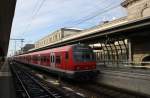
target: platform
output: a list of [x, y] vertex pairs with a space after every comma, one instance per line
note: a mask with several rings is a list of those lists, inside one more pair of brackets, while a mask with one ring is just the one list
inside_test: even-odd
[[141, 94], [150, 96], [150, 69], [141, 69], [125, 68], [127, 69], [123, 68], [107, 68], [99, 67], [98, 69], [100, 70], [100, 74], [98, 78], [97, 82], [102, 84], [111, 86], [123, 89], [129, 91], [135, 92]]
[[0, 98], [16, 98], [15, 95], [15, 91], [14, 87], [11, 73], [7, 62], [5, 62], [4, 65], [3, 64], [0, 70]]

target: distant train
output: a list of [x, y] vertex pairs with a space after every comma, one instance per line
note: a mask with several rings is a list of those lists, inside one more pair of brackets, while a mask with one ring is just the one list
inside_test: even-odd
[[77, 79], [91, 79], [95, 78], [98, 74], [98, 70], [96, 70], [96, 63], [93, 51], [88, 45], [82, 44], [73, 44], [75, 45], [70, 45], [57, 48], [56, 48], [35, 52], [19, 55], [14, 57], [14, 60], [24, 63], [29, 64], [33, 66], [36, 66], [41, 68], [45, 68], [49, 70], [49, 72], [53, 73], [60, 74], [65, 77]]

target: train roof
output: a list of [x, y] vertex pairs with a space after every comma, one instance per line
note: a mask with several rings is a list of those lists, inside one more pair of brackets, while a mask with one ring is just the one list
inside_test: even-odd
[[77, 46], [85, 46], [85, 44], [72, 44], [74, 45], [69, 45], [61, 47], [50, 49], [39, 51], [30, 53], [22, 54], [14, 57], [22, 56], [33, 55], [44, 54], [52, 52], [51, 51], [55, 52], [62, 51], [67, 51], [71, 49], [72, 47]]
[[22, 56], [33, 55], [44, 54], [48, 53], [52, 51], [54, 52], [63, 51], [67, 51], [71, 49], [73, 45], [68, 45], [66, 46], [61, 47], [50, 49], [44, 50], [30, 53], [20, 55], [18, 56]]

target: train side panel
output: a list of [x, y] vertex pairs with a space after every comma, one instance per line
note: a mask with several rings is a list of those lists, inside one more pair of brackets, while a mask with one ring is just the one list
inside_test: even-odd
[[89, 47], [84, 47], [84, 45], [80, 46], [75, 45], [75, 48], [73, 48], [73, 45], [69, 45], [71, 46], [66, 46], [58, 48], [50, 49], [37, 52], [21, 55], [17, 57], [17, 61], [18, 60], [22, 62], [30, 64], [38, 67], [45, 68], [51, 72], [54, 72], [58, 74], [61, 73], [65, 76], [67, 76], [71, 78], [78, 77], [82, 77], [80, 78], [86, 77], [86, 78], [90, 76], [91, 77], [93, 77], [97, 75], [98, 71], [96, 69], [96, 63], [93, 58], [92, 51]]

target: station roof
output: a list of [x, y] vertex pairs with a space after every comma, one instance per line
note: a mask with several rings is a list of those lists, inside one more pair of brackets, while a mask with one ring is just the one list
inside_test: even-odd
[[4, 55], [2, 56], [6, 56], [7, 54], [9, 41], [11, 29], [12, 23], [13, 18], [15, 9], [16, 1], [17, 0], [0, 0], [0, 48], [2, 53], [0, 53]]
[[142, 18], [137, 20], [127, 21], [123, 21], [116, 24], [112, 26], [99, 27], [95, 27], [87, 30], [82, 31], [81, 33], [64, 39], [60, 41], [56, 42], [45, 47], [33, 50], [30, 52], [35, 51], [37, 51], [50, 48], [59, 47], [65, 45], [77, 43], [90, 43], [94, 41], [101, 41], [99, 40], [104, 41], [107, 35], [108, 36], [115, 38], [115, 37], [118, 38], [124, 37], [126, 38], [130, 38], [135, 36], [138, 37], [150, 37], [150, 32], [149, 34], [150, 28], [150, 17], [145, 17], [147, 18]]

